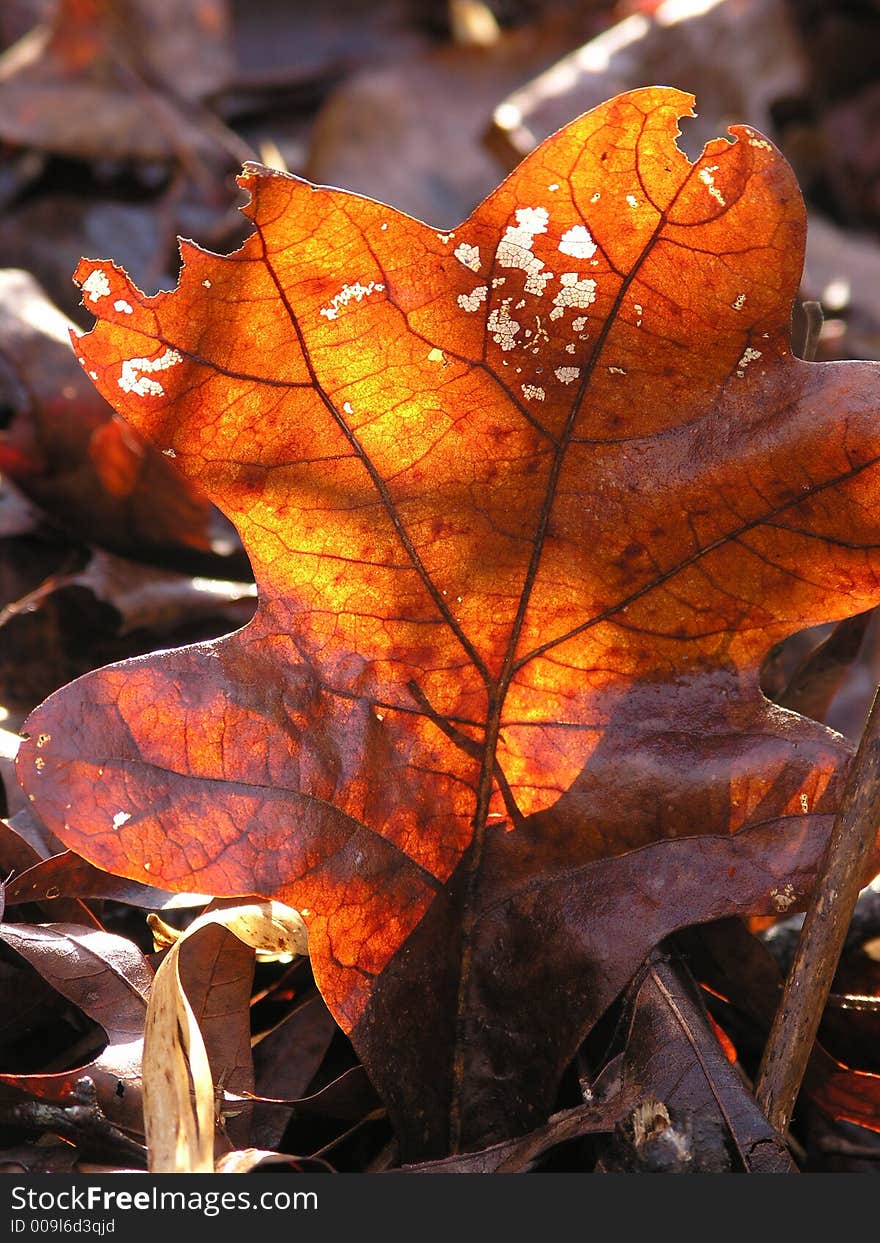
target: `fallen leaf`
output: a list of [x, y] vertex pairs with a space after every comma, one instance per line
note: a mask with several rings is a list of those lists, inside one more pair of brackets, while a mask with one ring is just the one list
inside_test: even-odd
[[0, 469], [64, 530], [84, 542], [94, 542], [119, 553], [143, 557], [193, 572], [217, 575], [222, 558], [212, 555], [212, 506], [198, 489], [182, 478], [171, 460], [116, 417], [91, 384], [70, 350], [71, 321], [50, 303], [30, 274], [11, 268], [0, 272], [0, 399], [10, 412], [0, 433]]
[[[255, 1094], [266, 1096], [296, 1098], [305, 1094], [327, 1053], [331, 1040], [339, 1027], [317, 994], [303, 1002], [254, 1045]], [[277, 1147], [292, 1116], [292, 1106], [264, 1104], [254, 1112], [253, 1140], [261, 1148]]]
[[[56, 902], [76, 895], [77, 899], [92, 898], [106, 899], [152, 910], [164, 910], [203, 905], [210, 900], [208, 895], [180, 895], [115, 876], [96, 868], [72, 852], [66, 851], [43, 860], [36, 860], [28, 867], [21, 869], [6, 887], [6, 902], [8, 907], [28, 902]], [[0, 863], [6, 860], [5, 840], [0, 829]], [[3, 829], [8, 827], [0, 821]]]
[[699, 145], [712, 139], [730, 118], [738, 118], [772, 133], [773, 105], [806, 94], [808, 75], [804, 56], [785, 0], [678, 0], [670, 4], [657, 4], [651, 13], [635, 12], [574, 51], [497, 105], [487, 141], [508, 168], [513, 166], [572, 116], [598, 105], [607, 98], [656, 80], [694, 92], [700, 101], [700, 116], [688, 127], [687, 140]]
[[30, 717], [17, 771], [46, 825], [96, 865], [164, 888], [273, 895], [304, 912], [315, 979], [390, 1110], [406, 1161], [480, 1147], [528, 1130], [550, 1115], [560, 1075], [585, 1034], [653, 947], [674, 929], [731, 914], [777, 913], [802, 906], [814, 882], [851, 750], [841, 736], [765, 701], [758, 672], [772, 644], [809, 625], [862, 611], [877, 602], [877, 369], [869, 364], [807, 364], [792, 357], [788, 329], [803, 253], [805, 212], [791, 171], [768, 141], [747, 125], [711, 142], [693, 165], [673, 142], [692, 97], [654, 87], [609, 101], [549, 139], [453, 234], [442, 234], [375, 202], [251, 166], [243, 177], [256, 230], [238, 253], [219, 258], [186, 243], [180, 288], [148, 299], [111, 263], [85, 261], [77, 274], [102, 322], [77, 344], [105, 396], [219, 503], [238, 528], [259, 584], [259, 611], [246, 629], [223, 639], [105, 669], [61, 691]]
[[224, 82], [231, 66], [228, 44], [229, 7], [225, 0], [58, 0], [54, 13], [0, 57], [0, 135], [7, 143], [28, 146], [82, 159], [169, 159], [186, 152], [215, 153], [219, 140], [198, 114], [181, 107], [183, 99], [194, 100]]
[[[146, 1019], [144, 1058], [144, 1114], [150, 1170], [156, 1173], [202, 1173], [214, 1171], [216, 1084], [221, 1089], [227, 1080], [233, 1093], [248, 1089], [253, 1082], [249, 1043], [248, 1008], [254, 948], [303, 953], [307, 949], [304, 927], [298, 914], [277, 903], [259, 903], [208, 912], [195, 920], [172, 946], [157, 972]], [[222, 952], [230, 936], [248, 949], [247, 955]]]
[[667, 962], [658, 956], [648, 963], [629, 1000], [629, 1023], [621, 1072], [625, 1086], [641, 1088], [643, 1095], [662, 1102], [685, 1131], [690, 1142], [686, 1167], [691, 1173], [748, 1172], [795, 1173], [795, 1167], [785, 1147], [760, 1110], [742, 1075], [731, 1063], [713, 1031], [699, 993], [682, 964]]
[[130, 941], [102, 930], [62, 923], [39, 925], [1, 923], [0, 939], [30, 963], [43, 979], [103, 1028], [107, 1036], [107, 1046], [92, 1062], [74, 1070], [44, 1074], [0, 1074], [0, 1091], [10, 1100], [23, 1095], [61, 1104], [77, 1103], [76, 1084], [85, 1077], [93, 1079], [99, 1104], [108, 1120], [129, 1133], [143, 1134], [140, 1096], [142, 1039], [152, 972], [145, 958]]

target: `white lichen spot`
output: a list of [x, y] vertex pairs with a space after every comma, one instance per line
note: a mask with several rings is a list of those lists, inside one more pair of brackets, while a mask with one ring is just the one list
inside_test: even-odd
[[548, 191], [552, 192], [556, 192], [559, 188], [559, 184], [554, 182], [548, 185]]
[[106, 274], [103, 269], [95, 268], [90, 274], [81, 287], [92, 302], [96, 302], [102, 297], [110, 294], [111, 288]]
[[515, 309], [520, 310], [518, 309], [523, 309], [526, 305], [525, 301], [526, 300], [522, 299], [516, 303]]
[[755, 148], [768, 150], [772, 151], [773, 148], [771, 143], [752, 130], [746, 129], [749, 145]]
[[388, 227], [388, 222], [383, 222], [380, 226], [380, 231], [387, 231]]
[[785, 885], [782, 889], [775, 888], [770, 891], [770, 897], [773, 901], [779, 913], [785, 913], [797, 901], [795, 890], [790, 883]]
[[575, 344], [573, 342], [565, 345], [565, 351], [570, 354], [575, 354], [576, 350]]
[[353, 409], [352, 405], [349, 401], [345, 401], [342, 408], [344, 413], [349, 415], [353, 413]]
[[97, 381], [99, 375], [93, 370], [89, 370], [88, 374], [93, 381]]
[[617, 366], [609, 366], [608, 369], [609, 374], [626, 375], [627, 373], [625, 369]]
[[488, 293], [488, 287], [484, 285], [476, 288], [469, 294], [460, 294], [457, 298], [458, 305], [468, 312], [476, 312], [482, 303], [486, 300]]
[[720, 190], [714, 183], [714, 172], [720, 167], [717, 165], [707, 166], [701, 170], [698, 175], [699, 179], [707, 188], [710, 195], [722, 206], [726, 206], [726, 202]]
[[521, 325], [510, 317], [506, 299], [501, 307], [495, 308], [490, 313], [487, 324], [488, 330], [492, 335], [495, 342], [504, 352], [513, 349], [516, 343], [515, 339]]
[[380, 723], [384, 721], [384, 714], [376, 710], [374, 714], [376, 720]]
[[174, 449], [170, 447], [162, 450], [163, 455], [172, 459], [176, 458], [176, 453]]
[[204, 288], [209, 289], [212, 287], [212, 282], [208, 279], [204, 279], [201, 283]]
[[732, 308], [737, 311], [741, 311], [746, 301], [746, 294], [743, 292], [739, 293], [732, 304]]
[[536, 236], [547, 232], [549, 214], [545, 208], [525, 207], [516, 210], [517, 225], [508, 226], [496, 250], [496, 260], [501, 267], [520, 269], [526, 273], [524, 288], [526, 293], [541, 295], [553, 274], [545, 269], [543, 261], [533, 254], [532, 247]]
[[561, 253], [580, 259], [590, 259], [595, 254], [597, 247], [589, 229], [583, 225], [575, 225], [562, 235], [558, 248]]
[[133, 313], [133, 308], [126, 300], [120, 299], [114, 302], [114, 310], [119, 313], [129, 314], [129, 315]]
[[43, 771], [45, 767], [45, 759], [41, 756], [35, 757], [34, 765], [35, 769], [39, 772]]
[[761, 351], [756, 350], [748, 346], [737, 363], [737, 374], [741, 379], [745, 374], [745, 369], [750, 362], [760, 359], [762, 355]]
[[454, 237], [454, 233], [437, 233], [437, 236], [441, 243], [445, 245], [449, 243]]
[[564, 273], [560, 278], [562, 287], [555, 296], [553, 302], [553, 309], [550, 313], [550, 320], [556, 320], [562, 317], [565, 309], [572, 307], [582, 309], [587, 307], [595, 301], [596, 293], [596, 281], [590, 278], [581, 279], [577, 273]]
[[583, 316], [578, 316], [572, 322], [572, 327], [574, 331], [579, 333], [583, 331], [588, 322], [587, 317]]
[[138, 396], [164, 396], [164, 388], [160, 382], [151, 378], [151, 374], [169, 369], [183, 361], [182, 356], [176, 349], [170, 348], [156, 359], [142, 358], [134, 358], [123, 362], [120, 376], [117, 382], [123, 392], [136, 394]]
[[638, 207], [638, 201], [634, 195], [628, 194], [626, 197], [626, 201], [629, 206], [633, 208]]
[[120, 828], [131, 819], [131, 814], [123, 811], [119, 811], [114, 816], [112, 821], [114, 829], [118, 829]]
[[341, 308], [345, 307], [352, 301], [360, 302], [374, 292], [383, 292], [385, 288], [384, 284], [371, 281], [365, 286], [359, 281], [351, 285], [346, 283], [339, 292], [333, 296], [328, 305], [321, 308], [320, 313], [331, 321], [337, 319]]
[[555, 369], [554, 375], [564, 384], [570, 384], [580, 376], [580, 369], [576, 367], [565, 366]]
[[540, 401], [545, 400], [545, 391], [542, 387], [524, 383], [521, 387], [524, 397], [528, 400], [534, 399]]
[[492, 281], [492, 287], [497, 288], [501, 286], [505, 283], [506, 279], [505, 277], [495, 277]]
[[464, 266], [475, 272], [479, 271], [481, 262], [479, 248], [475, 245], [463, 242], [453, 252], [456, 259]]
[[601, 192], [597, 191], [591, 196], [591, 203], [595, 203], [599, 201], [601, 197]]
[[801, 792], [799, 798], [801, 809], [804, 814], [809, 813], [809, 802], [807, 794], [805, 792]]

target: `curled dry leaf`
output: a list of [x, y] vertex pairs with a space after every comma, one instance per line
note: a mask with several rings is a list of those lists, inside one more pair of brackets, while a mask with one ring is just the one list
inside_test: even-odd
[[46, 1074], [0, 1074], [0, 1092], [16, 1100], [25, 1095], [60, 1104], [77, 1104], [76, 1083], [87, 1075], [94, 1083], [98, 1102], [107, 1120], [128, 1132], [143, 1133], [141, 1106], [141, 1053], [148, 997], [153, 973], [146, 959], [130, 941], [102, 930], [61, 923], [38, 925], [0, 923], [0, 939], [29, 962], [50, 985], [105, 1029], [108, 1045], [90, 1064], [71, 1071]]
[[[221, 1086], [222, 1071], [231, 1072], [228, 1082], [234, 1091], [252, 1086], [247, 1005], [254, 954], [249, 953], [247, 977], [237, 970], [241, 960], [234, 953], [224, 960], [222, 943], [228, 935], [250, 948], [297, 954], [308, 952], [305, 930], [299, 914], [273, 901], [211, 911], [196, 919], [174, 944], [158, 969], [146, 1020], [144, 1060], [144, 1117], [151, 1172], [204, 1173], [214, 1171], [215, 1121], [215, 1079], [208, 1048], [198, 1021], [211, 1022], [217, 1086]], [[202, 1002], [197, 1011], [191, 1002], [183, 956], [188, 948], [195, 950], [198, 940], [213, 965], [206, 973], [204, 964], [194, 960], [191, 984], [197, 986]], [[244, 1078], [227, 1061], [216, 1065], [231, 1049], [222, 1029], [225, 1014], [233, 1029], [232, 1053], [240, 1068], [243, 1044], [247, 1046], [248, 1062]], [[219, 1022], [214, 990], [221, 991]], [[230, 973], [233, 979], [232, 998], [228, 996]], [[236, 985], [247, 979], [244, 990]]]
[[682, 1127], [689, 1144], [682, 1155], [688, 1172], [796, 1172], [792, 1161], [782, 1142], [762, 1114], [740, 1072], [730, 1062], [711, 1027], [699, 993], [683, 964], [663, 961], [658, 955], [647, 964], [630, 997], [629, 1027], [621, 1071], [625, 1086], [639, 1086], [647, 1097], [664, 1103]]
[[249, 627], [221, 640], [104, 669], [57, 693], [30, 717], [18, 774], [48, 827], [95, 864], [170, 889], [274, 895], [305, 913], [315, 979], [388, 1105], [407, 1161], [483, 1146], [527, 1130], [549, 1116], [560, 1075], [584, 1034], [659, 941], [676, 928], [728, 914], [777, 913], [805, 902], [830, 829], [851, 747], [837, 734], [766, 702], [758, 680], [769, 647], [804, 626], [866, 610], [880, 597], [877, 404], [880, 374], [872, 364], [805, 364], [791, 355], [788, 326], [802, 261], [806, 215], [792, 172], [767, 139], [740, 125], [691, 163], [674, 142], [691, 96], [657, 87], [613, 99], [548, 139], [455, 233], [441, 234], [380, 204], [249, 165], [243, 178], [255, 231], [236, 254], [220, 258], [186, 243], [179, 289], [147, 298], [111, 263], [84, 262], [77, 275], [101, 323], [77, 345], [102, 394], [216, 500], [237, 526], [255, 570], [260, 606]]

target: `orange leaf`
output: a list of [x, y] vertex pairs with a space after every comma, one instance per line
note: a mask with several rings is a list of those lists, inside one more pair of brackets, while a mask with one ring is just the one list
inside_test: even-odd
[[656, 942], [675, 928], [729, 914], [782, 912], [804, 902], [826, 839], [850, 748], [838, 735], [765, 701], [758, 670], [771, 645], [805, 625], [862, 611], [878, 600], [877, 369], [868, 364], [808, 365], [791, 357], [788, 320], [800, 273], [806, 217], [792, 172], [768, 141], [745, 126], [710, 144], [692, 165], [673, 142], [692, 97], [655, 87], [616, 98], [549, 138], [454, 234], [442, 234], [377, 203], [249, 165], [243, 178], [255, 231], [236, 254], [219, 258], [185, 242], [179, 289], [147, 298], [111, 263], [82, 263], [77, 276], [100, 322], [77, 346], [103, 395], [234, 520], [254, 567], [261, 605], [247, 628], [221, 640], [110, 667], [61, 690], [32, 715], [18, 764], [22, 782], [51, 831], [97, 865], [167, 889], [274, 895], [304, 911], [316, 977], [331, 1010], [352, 1037], [396, 1122], [406, 1159], [481, 1146], [530, 1127], [549, 1114], [561, 1071], [584, 1034]]

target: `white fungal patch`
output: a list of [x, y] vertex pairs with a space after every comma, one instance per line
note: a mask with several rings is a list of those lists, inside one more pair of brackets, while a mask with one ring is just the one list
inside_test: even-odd
[[492, 279], [492, 288], [497, 288], [501, 286], [505, 283], [506, 279], [505, 277], [497, 277]]
[[746, 294], [743, 292], [737, 295], [731, 307], [737, 311], [741, 311], [746, 301]]
[[212, 282], [208, 279], [204, 279], [202, 282], [202, 286], [207, 289], [210, 289], [212, 286]]
[[805, 792], [801, 792], [799, 798], [801, 809], [804, 814], [809, 813], [809, 802], [807, 794]]
[[526, 207], [515, 211], [517, 224], [507, 228], [497, 248], [496, 259], [501, 267], [521, 269], [526, 275], [524, 286], [525, 292], [537, 295], [543, 294], [546, 284], [554, 275], [545, 269], [543, 261], [533, 254], [532, 247], [536, 236], [547, 232], [549, 217], [547, 209]]
[[599, 201], [601, 197], [601, 193], [597, 190], [591, 197], [591, 203], [595, 203]]
[[749, 145], [758, 149], [773, 150], [772, 144], [752, 130], [746, 129]]
[[762, 352], [751, 347], [747, 347], [737, 364], [737, 374], [741, 379], [745, 374], [745, 369], [752, 361], [756, 361], [762, 357]]
[[131, 814], [123, 811], [119, 811], [114, 816], [112, 821], [114, 829], [118, 829], [120, 828], [131, 819]]
[[564, 273], [560, 278], [562, 288], [556, 294], [553, 301], [553, 309], [550, 313], [550, 320], [556, 320], [562, 317], [565, 309], [572, 307], [582, 309], [587, 307], [595, 301], [596, 293], [596, 282], [590, 278], [580, 279], [577, 273]]
[[557, 368], [554, 373], [558, 380], [565, 384], [570, 384], [580, 376], [580, 369], [576, 367], [565, 366]]
[[558, 249], [561, 253], [580, 259], [591, 259], [598, 248], [588, 228], [582, 225], [576, 225], [565, 232], [562, 236]]
[[770, 891], [770, 897], [773, 901], [779, 913], [785, 913], [797, 901], [795, 890], [790, 883], [785, 885], [782, 889], [775, 888]]
[[89, 370], [88, 374], [93, 381], [97, 381], [98, 377], [97, 372], [93, 370]]
[[578, 316], [572, 322], [572, 327], [575, 332], [579, 333], [583, 331], [587, 325], [588, 321], [586, 316]]
[[343, 412], [348, 415], [353, 414], [353, 409], [352, 405], [349, 401], [343, 402]]
[[387, 231], [388, 227], [388, 222], [383, 222], [380, 226], [380, 231]]
[[354, 285], [345, 284], [339, 292], [333, 296], [328, 306], [322, 307], [319, 313], [331, 321], [337, 319], [341, 308], [345, 307], [352, 301], [360, 302], [366, 297], [374, 292], [383, 292], [385, 288], [384, 284], [371, 281], [366, 286], [357, 281]]
[[554, 182], [548, 185], [548, 191], [552, 192], [556, 192], [559, 188], [559, 184]]
[[162, 450], [163, 455], [173, 459], [177, 457], [175, 450], [172, 448], [167, 448]]
[[464, 266], [475, 272], [479, 271], [481, 263], [479, 248], [477, 246], [466, 243], [461, 243], [453, 252], [456, 259]]
[[125, 300], [119, 299], [114, 304], [114, 310], [117, 312], [127, 314], [133, 314], [133, 307]]
[[510, 317], [507, 303], [508, 299], [501, 306], [492, 310], [488, 319], [487, 326], [495, 342], [504, 351], [508, 351], [514, 348], [516, 342], [515, 338], [520, 329], [521, 325]]
[[469, 294], [462, 294], [458, 295], [457, 300], [458, 305], [468, 312], [476, 312], [482, 303], [486, 300], [488, 293], [488, 287], [484, 285], [476, 288]]
[[109, 295], [111, 291], [110, 283], [103, 269], [95, 268], [90, 274], [82, 286], [83, 292], [87, 294], [91, 302], [97, 302], [101, 297]]
[[160, 381], [150, 378], [151, 374], [169, 369], [183, 361], [182, 356], [177, 350], [169, 348], [159, 357], [154, 359], [142, 358], [134, 358], [123, 362], [120, 376], [117, 382], [123, 392], [136, 394], [138, 396], [164, 396], [164, 389]]
[[565, 346], [565, 351], [570, 354], [575, 354], [576, 350], [574, 343], [570, 343]]
[[441, 363], [444, 362], [445, 357], [442, 350], [434, 346], [428, 353], [427, 358], [429, 362]]
[[454, 233], [449, 233], [445, 234], [441, 233], [437, 233], [437, 236], [441, 243], [445, 245], [449, 243], [454, 237]]
[[545, 398], [545, 391], [542, 387], [524, 383], [521, 387], [524, 397], [528, 400], [533, 400], [543, 401]]
[[717, 164], [712, 166], [707, 166], [701, 170], [698, 175], [699, 179], [707, 188], [710, 195], [722, 206], [726, 206], [726, 201], [720, 190], [714, 183], [714, 173], [719, 168]]
[[638, 207], [638, 201], [634, 195], [628, 194], [626, 197], [626, 201], [629, 206], [633, 208]]
[[625, 369], [617, 366], [609, 366], [608, 370], [609, 374], [626, 375], [627, 373]]

